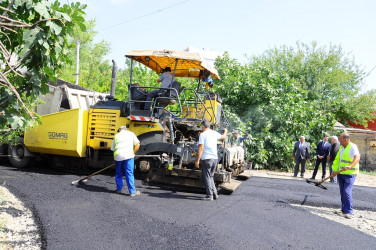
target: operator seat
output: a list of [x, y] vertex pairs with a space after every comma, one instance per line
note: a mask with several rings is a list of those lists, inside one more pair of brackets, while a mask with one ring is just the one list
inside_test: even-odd
[[161, 107], [165, 107], [168, 105], [177, 103], [176, 102], [176, 100], [182, 91], [183, 91], [184, 87], [182, 89], [181, 87], [181, 83], [176, 81], [173, 81], [170, 87], [174, 89], [167, 90], [165, 93], [161, 93], [155, 100], [158, 105], [158, 107], [163, 106]]
[[159, 108], [155, 111], [159, 114], [156, 116], [160, 116], [162, 114], [163, 108], [164, 108], [169, 105], [172, 105], [176, 103], [176, 100], [180, 94], [184, 89], [184, 87], [181, 87], [181, 83], [176, 81], [174, 81], [173, 83], [172, 81], [171, 88], [173, 88], [168, 90], [164, 93], [161, 93], [156, 99], [155, 97], [154, 107], [158, 107]]

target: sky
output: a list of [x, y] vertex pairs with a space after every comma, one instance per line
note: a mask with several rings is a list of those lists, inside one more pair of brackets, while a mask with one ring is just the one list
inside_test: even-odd
[[[220, 0], [85, 0], [79, 1], [87, 5], [86, 11], [88, 19], [95, 19], [97, 35], [95, 41], [105, 40], [110, 43], [111, 53], [105, 57], [110, 60], [115, 59], [119, 67], [125, 66], [125, 54], [134, 49], [169, 49], [182, 50], [190, 46], [222, 52], [227, 51], [231, 56], [244, 64], [247, 60], [246, 56], [259, 55], [269, 49], [283, 45], [295, 46], [297, 41], [305, 43], [317, 42], [319, 46], [340, 45], [350, 58], [366, 72], [370, 73], [364, 80], [364, 90], [376, 89], [376, 1], [372, 0], [234, 0], [228, 1]], [[60, 0], [68, 3], [72, 0]]]

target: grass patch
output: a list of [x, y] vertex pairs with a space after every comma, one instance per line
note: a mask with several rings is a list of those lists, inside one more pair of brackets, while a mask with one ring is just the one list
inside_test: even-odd
[[376, 176], [376, 171], [371, 172], [369, 171], [360, 170], [360, 173], [373, 176]]

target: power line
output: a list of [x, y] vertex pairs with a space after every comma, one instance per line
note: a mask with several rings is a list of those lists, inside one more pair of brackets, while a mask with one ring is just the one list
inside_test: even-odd
[[152, 15], [156, 13], [161, 12], [167, 9], [173, 8], [174, 7], [185, 3], [190, 1], [192, 0], [186, 0], [166, 7], [149, 13], [138, 17], [129, 19], [114, 25], [106, 27], [102, 29], [101, 29], [97, 31], [101, 31], [113, 28], [123, 24], [127, 23], [143, 18], [147, 16]]
[[375, 65], [368, 74], [366, 74], [364, 78], [369, 76], [371, 73], [376, 67], [376, 65]]

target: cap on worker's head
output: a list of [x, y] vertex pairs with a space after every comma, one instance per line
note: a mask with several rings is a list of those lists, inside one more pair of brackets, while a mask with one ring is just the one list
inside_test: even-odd
[[201, 124], [203, 126], [206, 128], [209, 128], [210, 126], [210, 122], [206, 120], [203, 120]]
[[238, 132], [239, 131], [235, 130], [231, 133], [236, 134], [238, 134]]
[[119, 133], [121, 130], [126, 130], [127, 129], [126, 126], [120, 126], [118, 130]]

